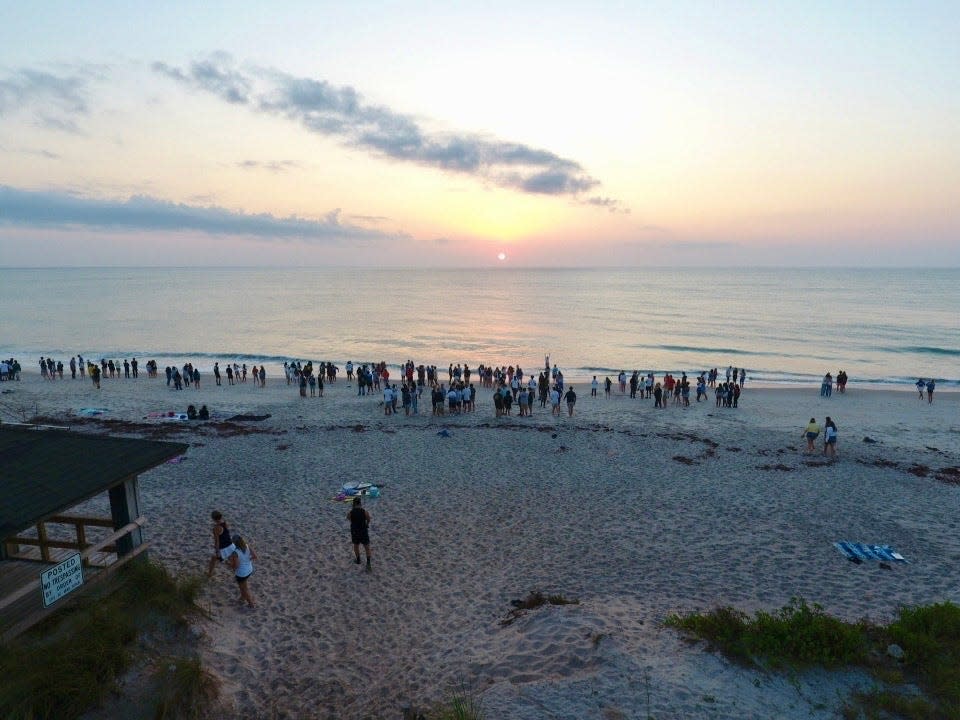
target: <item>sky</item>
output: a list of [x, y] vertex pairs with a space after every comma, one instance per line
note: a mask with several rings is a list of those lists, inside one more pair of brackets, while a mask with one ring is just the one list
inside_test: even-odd
[[960, 2], [490, 2], [63, 2], [0, 2], [0, 266], [214, 266], [579, 267], [651, 265], [762, 266], [960, 266]]

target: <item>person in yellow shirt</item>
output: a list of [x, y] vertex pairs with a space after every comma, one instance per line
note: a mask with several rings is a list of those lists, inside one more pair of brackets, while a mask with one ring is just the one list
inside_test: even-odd
[[806, 452], [813, 453], [816, 451], [814, 444], [814, 442], [819, 435], [821, 430], [821, 426], [817, 423], [815, 418], [811, 418], [804, 431], [804, 436], [807, 441], [807, 447]]

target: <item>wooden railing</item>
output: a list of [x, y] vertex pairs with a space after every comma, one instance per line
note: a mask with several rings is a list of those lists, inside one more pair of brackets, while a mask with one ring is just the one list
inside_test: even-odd
[[[89, 545], [81, 551], [81, 559], [86, 566], [91, 555], [100, 552], [107, 552], [109, 547], [114, 547], [118, 540], [139, 529], [146, 523], [146, 519], [141, 516], [135, 521], [117, 530], [110, 535], [95, 544]], [[36, 579], [21, 587], [9, 594], [0, 597], [0, 610], [32, 592], [36, 591], [40, 586], [39, 574]], [[118, 557], [117, 561], [108, 565], [98, 566], [112, 569], [118, 567], [147, 549], [148, 544], [144, 543], [134, 548], [131, 552]]]
[[[82, 553], [92, 546], [87, 540], [86, 527], [113, 528], [113, 523], [111, 519], [94, 517], [63, 515], [56, 515], [36, 525], [37, 537], [14, 536], [5, 539], [8, 549], [8, 557], [24, 559], [34, 559], [19, 552], [19, 545], [38, 547], [40, 552], [40, 560], [44, 562], [52, 562], [51, 549], [68, 549], [77, 550]], [[49, 539], [47, 529], [48, 524], [74, 525], [76, 541]], [[109, 544], [100, 550], [104, 553], [116, 553], [116, 545]], [[86, 554], [84, 565], [104, 565], [93, 563]]]

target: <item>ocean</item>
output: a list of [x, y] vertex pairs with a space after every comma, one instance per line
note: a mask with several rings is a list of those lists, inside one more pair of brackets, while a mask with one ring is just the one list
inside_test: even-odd
[[695, 374], [710, 368], [746, 367], [749, 382], [770, 385], [818, 383], [825, 372], [847, 371], [851, 384], [911, 387], [918, 377], [935, 377], [945, 389], [960, 384], [960, 269], [744, 269], [722, 268], [581, 269], [151, 268], [0, 268], [0, 357], [16, 357], [26, 369], [34, 370], [40, 355], [68, 361], [69, 357], [157, 360], [160, 367], [190, 361], [204, 373], [217, 361], [265, 365], [269, 375], [277, 376], [284, 360], [385, 362], [395, 366], [407, 360], [446, 368], [450, 363], [519, 365], [528, 371], [543, 367], [545, 354], [571, 379], [613, 376], [622, 369]]

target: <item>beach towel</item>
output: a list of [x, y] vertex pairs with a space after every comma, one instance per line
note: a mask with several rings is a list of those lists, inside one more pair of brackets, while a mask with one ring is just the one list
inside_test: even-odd
[[847, 559], [857, 564], [861, 563], [865, 560], [874, 560], [882, 562], [907, 562], [905, 558], [888, 545], [876, 545], [847, 541], [838, 541], [833, 544]]
[[349, 495], [363, 494], [375, 486], [371, 483], [367, 482], [352, 481], [342, 484], [341, 491]]
[[229, 421], [262, 421], [271, 417], [270, 414], [261, 415], [243, 414], [237, 414], [226, 419]]
[[361, 497], [365, 499], [374, 499], [380, 497], [380, 488], [376, 486], [370, 486], [369, 488], [365, 488], [359, 492], [355, 490], [351, 492], [345, 489], [340, 491], [332, 499], [336, 502], [352, 502], [354, 498]]
[[79, 410], [79, 414], [85, 416], [96, 416], [104, 414], [109, 412], [109, 409], [105, 408], [82, 408]]

